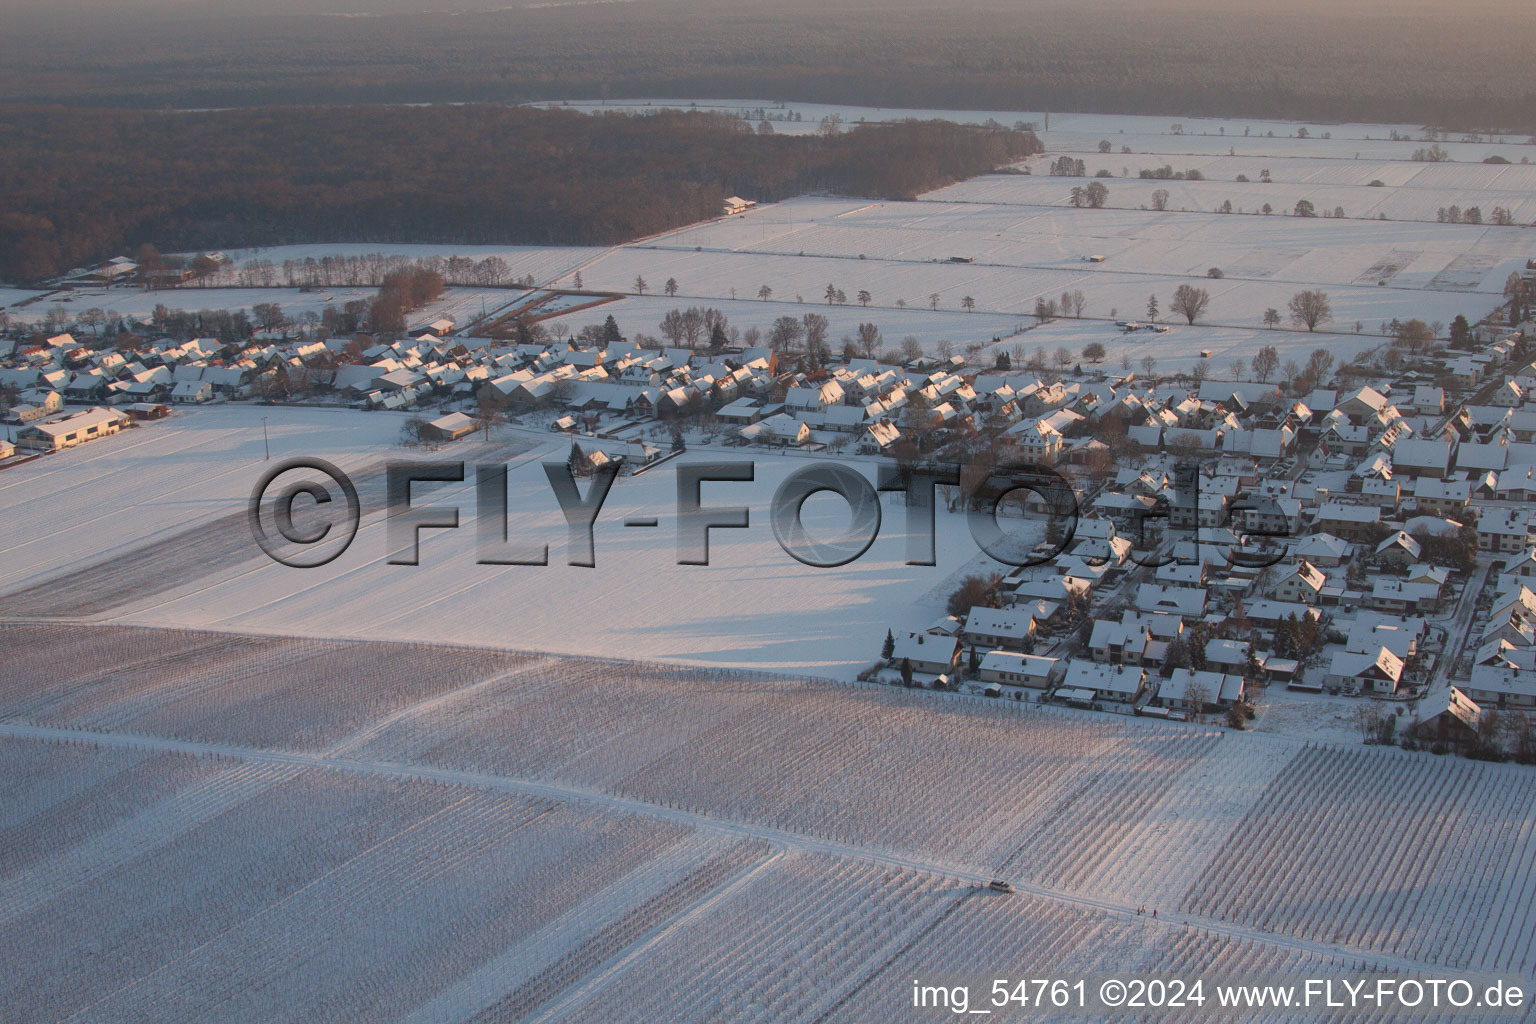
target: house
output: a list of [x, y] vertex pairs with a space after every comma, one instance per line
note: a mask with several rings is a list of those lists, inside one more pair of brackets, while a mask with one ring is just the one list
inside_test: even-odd
[[1139, 585], [1136, 598], [1136, 606], [1139, 611], [1151, 613], [1171, 613], [1187, 620], [1201, 618], [1205, 613], [1207, 596], [1204, 590], [1191, 588], [1171, 587], [1143, 583]]
[[1416, 476], [1443, 477], [1448, 473], [1454, 449], [1453, 444], [1448, 440], [1415, 439], [1400, 439], [1391, 449], [1392, 466], [1395, 472]]
[[1310, 605], [1320, 603], [1322, 592], [1327, 583], [1327, 577], [1313, 565], [1303, 560], [1290, 572], [1281, 578], [1271, 591], [1276, 600], [1291, 603], [1300, 602]]
[[1251, 645], [1245, 641], [1214, 638], [1207, 641], [1205, 649], [1206, 662], [1208, 667], [1224, 672], [1243, 675], [1250, 659]]
[[179, 382], [173, 387], [170, 397], [172, 402], [180, 404], [201, 404], [211, 401], [213, 397], [213, 389], [211, 384], [205, 381], [192, 381], [188, 380]]
[[1056, 696], [1071, 703], [1090, 704], [1101, 700], [1128, 704], [1133, 703], [1145, 688], [1145, 674], [1140, 667], [1104, 665], [1084, 660], [1072, 660]]
[[60, 450], [116, 433], [128, 422], [128, 417], [119, 412], [102, 407], [95, 407], [57, 420], [29, 425], [17, 431], [16, 446], [21, 449], [49, 452]]
[[746, 426], [756, 422], [761, 418], [762, 408], [755, 399], [747, 398], [739, 398], [717, 410], [715, 415], [721, 422], [736, 425]]
[[1495, 597], [1483, 636], [1484, 644], [1500, 638], [1517, 647], [1536, 647], [1536, 592], [1522, 584], [1512, 590]]
[[1024, 421], [1008, 430], [1021, 455], [1027, 459], [1046, 462], [1053, 461], [1060, 452], [1063, 445], [1063, 435], [1044, 419]]
[[1371, 589], [1364, 599], [1364, 606], [1370, 609], [1396, 614], [1427, 614], [1439, 609], [1441, 587], [1434, 583], [1417, 583], [1403, 580], [1378, 578], [1373, 580]]
[[1505, 554], [1525, 551], [1530, 542], [1531, 514], [1529, 510], [1493, 506], [1483, 507], [1476, 528], [1478, 549]]
[[869, 454], [875, 454], [885, 451], [895, 445], [901, 436], [897, 427], [887, 419], [866, 425], [858, 447], [858, 451]]
[[1418, 541], [1403, 531], [1397, 531], [1376, 546], [1373, 556], [1378, 563], [1386, 567], [1403, 570], [1418, 562], [1422, 555], [1422, 548]]
[[1357, 542], [1366, 538], [1379, 527], [1381, 510], [1376, 506], [1329, 501], [1319, 508], [1314, 519], [1314, 528], [1348, 540]]
[[738, 432], [741, 437], [748, 440], [771, 445], [784, 446], [804, 445], [812, 438], [808, 425], [804, 422], [784, 413], [779, 413], [744, 427]]
[[1463, 512], [1469, 503], [1471, 495], [1471, 484], [1466, 480], [1448, 481], [1421, 476], [1413, 481], [1411, 492], [1417, 512], [1445, 516], [1454, 516]]
[[0, 460], [7, 459], [14, 455], [15, 451], [15, 447], [13, 443], [4, 439], [0, 439]]
[[1447, 682], [1442, 682], [1431, 688], [1418, 703], [1416, 709], [1416, 720], [1408, 729], [1409, 735], [1418, 741], [1466, 746], [1477, 742], [1481, 708], [1457, 686]]
[[1060, 659], [1036, 656], [1001, 650], [987, 652], [979, 661], [978, 674], [981, 681], [1005, 686], [1021, 687], [1045, 691], [1060, 681], [1066, 670], [1066, 663]]
[[1026, 606], [1015, 606], [1006, 610], [984, 606], [972, 606], [966, 617], [965, 627], [960, 636], [967, 645], [987, 649], [1009, 649], [1020, 650], [1036, 631], [1034, 621]]
[[1292, 544], [1291, 553], [1294, 557], [1305, 560], [1318, 567], [1339, 567], [1349, 560], [1353, 547], [1349, 542], [1324, 532], [1311, 534]]
[[1218, 710], [1225, 711], [1242, 699], [1245, 685], [1242, 675], [1211, 671], [1199, 671], [1179, 667], [1167, 678], [1157, 682], [1156, 694], [1149, 703], [1172, 711], [1195, 712], [1193, 698], [1198, 695], [1201, 713]]
[[454, 412], [443, 416], [425, 425], [422, 430], [423, 437], [443, 441], [453, 441], [473, 433], [476, 428], [475, 420], [461, 412]]
[[1331, 689], [1351, 692], [1389, 695], [1395, 693], [1402, 678], [1404, 662], [1384, 646], [1372, 653], [1348, 651], [1334, 653], [1327, 676], [1327, 686]]
[[905, 660], [909, 661], [914, 673], [936, 676], [952, 672], [959, 663], [962, 648], [959, 639], [922, 632], [909, 632], [904, 635], [895, 635], [891, 664], [898, 666]]
[[1468, 698], [1482, 708], [1509, 709], [1529, 712], [1536, 709], [1536, 671], [1496, 665], [1477, 665], [1472, 668], [1469, 678], [1461, 687]]
[[[1133, 619], [1129, 621], [1117, 621], [1109, 619], [1100, 619], [1094, 621], [1088, 644], [1092, 660], [1102, 664], [1139, 666], [1148, 663], [1147, 650], [1155, 642], [1147, 626]], [[1160, 663], [1161, 657], [1154, 660]]]
[[1352, 625], [1346, 639], [1345, 649], [1358, 653], [1373, 653], [1383, 646], [1405, 662], [1416, 656], [1419, 642], [1428, 627], [1423, 618], [1393, 618], [1361, 614]]

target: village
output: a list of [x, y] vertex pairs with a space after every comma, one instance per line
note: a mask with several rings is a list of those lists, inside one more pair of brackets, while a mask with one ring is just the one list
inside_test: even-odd
[[[586, 474], [613, 460], [632, 473], [689, 448], [743, 448], [810, 457], [893, 460], [906, 469], [951, 462], [969, 467], [961, 487], [940, 488], [947, 509], [959, 512], [995, 467], [1018, 461], [1056, 469], [1071, 486], [1071, 542], [1055, 545], [1060, 526], [1043, 496], [1017, 491], [1000, 509], [1045, 557], [964, 578], [939, 622], [867, 640], [880, 657], [862, 678], [1005, 699], [1182, 720], [1216, 717], [1237, 729], [1252, 721], [1259, 693], [1272, 689], [1356, 702], [1363, 739], [1536, 759], [1525, 716], [1500, 714], [1536, 709], [1536, 552], [1529, 504], [1536, 487], [1536, 329], [1515, 314], [1444, 344], [1416, 321], [1398, 325], [1381, 348], [1340, 366], [1320, 347], [1304, 367], [1265, 349], [1224, 373], [1202, 358], [1191, 370], [1158, 376], [1108, 364], [1104, 344], [1029, 352], [1028, 336], [930, 353], [911, 345], [884, 351], [879, 337], [847, 338], [836, 358], [816, 314], [743, 337], [717, 310], [690, 308], [668, 332], [680, 346], [621, 329], [612, 314], [570, 335], [525, 316], [506, 337], [478, 337], [448, 316], [431, 316], [394, 337], [358, 332], [333, 336], [309, 323], [273, 323], [241, 340], [152, 338], [164, 320], [125, 325], [114, 344], [84, 343], [82, 331], [18, 336], [0, 370], [10, 440], [0, 443], [0, 469], [70, 448], [193, 406], [224, 403], [339, 405], [400, 415], [402, 444], [434, 447], [500, 429], [570, 434], [572, 467]], [[1121, 322], [1124, 333], [1169, 326]]]

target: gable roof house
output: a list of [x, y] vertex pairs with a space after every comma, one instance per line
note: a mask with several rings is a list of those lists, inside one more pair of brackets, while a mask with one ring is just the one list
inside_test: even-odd
[[1333, 689], [1360, 693], [1391, 694], [1396, 692], [1403, 675], [1404, 662], [1385, 647], [1380, 647], [1373, 653], [1342, 651], [1334, 653], [1327, 676], [1327, 685]]
[[961, 644], [957, 638], [919, 632], [909, 632], [904, 635], [895, 635], [891, 664], [899, 666], [904, 659], [909, 660], [914, 672], [929, 675], [949, 674], [958, 665], [961, 653]]
[[965, 626], [959, 637], [967, 644], [984, 649], [1022, 649], [1025, 643], [1035, 632], [1034, 621], [1026, 606], [1016, 606], [1006, 609], [1001, 609], [984, 606], [972, 606], [966, 617]]

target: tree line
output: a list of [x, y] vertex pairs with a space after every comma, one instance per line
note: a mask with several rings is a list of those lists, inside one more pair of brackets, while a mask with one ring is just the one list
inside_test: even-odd
[[1476, 12], [1454, 4], [1413, 3], [1384, 18], [1375, 7], [1310, 1], [1244, 5], [1240, 17], [1214, 0], [1152, 0], [1135, 5], [1046, 0], [1026, 5], [973, 4], [883, 5], [766, 0], [729, 15], [698, 0], [658, 0], [644, 4], [505, 4], [503, 0], [471, 0], [457, 7], [497, 7], [448, 16], [384, 10], [369, 18], [331, 18], [296, 13], [297, 4], [226, 16], [179, 3], [158, 16], [149, 4], [93, 5], [91, 18], [69, 17], [69, 5], [23, 5], [7, 22], [8, 58], [0, 68], [0, 95], [44, 102], [201, 108], [269, 104], [444, 102], [674, 96], [735, 97], [896, 107], [1077, 111], [1397, 123], [1511, 131], [1536, 131], [1536, 91], [1524, 69], [1536, 47], [1536, 25], [1525, 0], [1483, 0]]
[[1040, 141], [1027, 131], [913, 121], [807, 136], [755, 133], [734, 116], [686, 112], [591, 116], [563, 110], [474, 105], [434, 107], [345, 107], [178, 112], [0, 107], [0, 182], [0, 280], [35, 281], [150, 242], [167, 251], [332, 241], [491, 244], [614, 244], [718, 215], [730, 193], [770, 201], [814, 190], [901, 199], [1041, 152]]

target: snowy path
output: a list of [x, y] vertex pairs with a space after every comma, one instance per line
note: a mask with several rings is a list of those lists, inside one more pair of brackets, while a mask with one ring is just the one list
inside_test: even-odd
[[[755, 839], [782, 850], [824, 854], [898, 869], [925, 872], [981, 887], [991, 876], [974, 868], [901, 851], [820, 839], [745, 820], [729, 820], [573, 785], [404, 764], [381, 763], [348, 757], [169, 739], [164, 737], [53, 728], [12, 722], [0, 724], [0, 736], [22, 740], [85, 742], [107, 747], [148, 750], [198, 756], [233, 757], [279, 769], [327, 769], [371, 777], [452, 784], [595, 806], [621, 813], [647, 816], [727, 837]], [[1321, 956], [1368, 962], [1381, 968], [1413, 972], [1442, 966], [1431, 962], [1386, 955], [1353, 946], [1294, 938], [1197, 915], [1169, 914], [1161, 924], [1183, 924], [1208, 933]], [[1135, 901], [1095, 898], [1076, 892], [1015, 880], [1019, 892], [1128, 919], [1137, 917]]]

